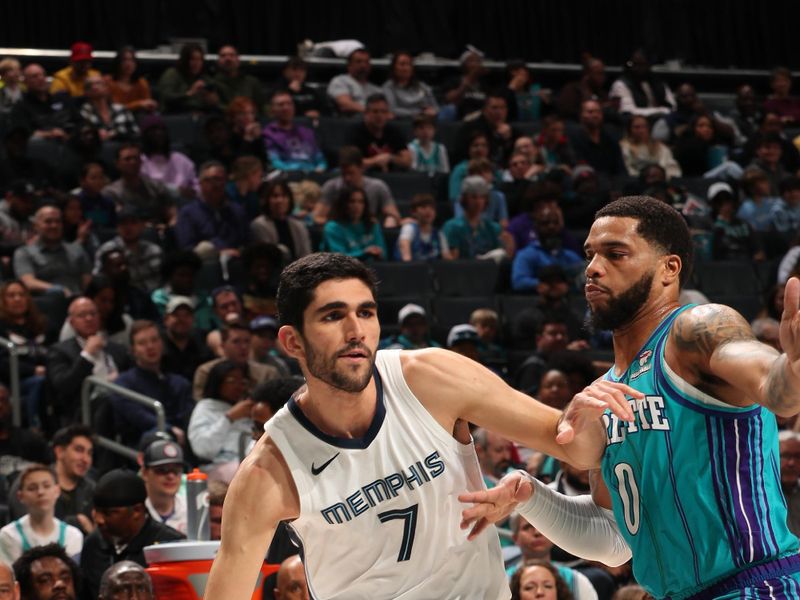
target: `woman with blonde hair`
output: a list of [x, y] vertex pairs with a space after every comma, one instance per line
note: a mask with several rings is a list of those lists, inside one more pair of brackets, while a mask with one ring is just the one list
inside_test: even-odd
[[626, 130], [626, 136], [619, 142], [628, 174], [632, 176], [638, 176], [644, 167], [651, 164], [657, 164], [665, 169], [668, 179], [682, 176], [681, 168], [673, 156], [671, 151], [667, 146], [651, 137], [649, 123], [646, 117], [639, 115], [635, 115], [630, 118]]

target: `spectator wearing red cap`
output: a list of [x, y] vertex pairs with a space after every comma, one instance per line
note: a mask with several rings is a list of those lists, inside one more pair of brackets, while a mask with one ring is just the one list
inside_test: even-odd
[[50, 88], [50, 93], [66, 92], [73, 97], [83, 97], [86, 79], [91, 76], [101, 77], [100, 72], [92, 68], [92, 47], [89, 43], [79, 41], [74, 43], [71, 48], [70, 66], [64, 68], [55, 73]]

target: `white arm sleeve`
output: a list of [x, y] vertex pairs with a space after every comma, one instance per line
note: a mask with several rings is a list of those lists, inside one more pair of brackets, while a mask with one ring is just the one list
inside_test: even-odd
[[559, 493], [549, 488], [536, 479], [525, 473], [534, 486], [534, 493], [528, 501], [518, 507], [519, 514], [556, 545], [568, 552], [581, 558], [598, 561], [609, 566], [618, 566], [628, 561], [633, 554], [621, 534], [612, 512], [597, 506], [589, 495], [571, 497]]

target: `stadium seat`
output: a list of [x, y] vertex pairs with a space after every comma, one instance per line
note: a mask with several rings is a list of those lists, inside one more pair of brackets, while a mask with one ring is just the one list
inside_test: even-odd
[[532, 295], [502, 295], [498, 297], [500, 312], [502, 332], [505, 339], [510, 341], [511, 337], [511, 326], [515, 317], [523, 311], [533, 306], [535, 302], [536, 297]]
[[55, 171], [59, 169], [63, 152], [63, 145], [50, 140], [38, 139], [33, 139], [28, 144], [26, 153], [29, 158], [42, 161]]
[[713, 301], [717, 302], [719, 297], [730, 295], [739, 294], [744, 296], [750, 294], [759, 296], [762, 288], [761, 283], [750, 261], [712, 261], [710, 262], [696, 262], [694, 267], [699, 289]]
[[46, 316], [47, 328], [47, 335], [48, 339], [58, 339], [61, 327], [67, 316], [68, 306], [68, 300], [61, 294], [42, 294], [33, 296], [33, 302], [41, 314]]
[[446, 148], [451, 159], [451, 169], [454, 165], [452, 163], [453, 152], [460, 127], [462, 126], [462, 122], [449, 122], [443, 121], [441, 122], [437, 122], [436, 129], [435, 140], [443, 144]]
[[722, 180], [709, 178], [695, 177], [693, 178], [672, 178], [671, 183], [677, 186], [684, 187], [687, 191], [706, 201], [708, 189], [712, 184]]
[[318, 139], [320, 146], [329, 162], [332, 168], [338, 164], [338, 152], [341, 147], [347, 145], [348, 139], [348, 134], [351, 127], [358, 120], [339, 117], [320, 117], [317, 132]]
[[202, 117], [190, 114], [176, 114], [172, 115], [165, 115], [162, 117], [168, 132], [171, 142], [177, 143], [179, 142], [185, 147], [189, 147], [198, 140], [200, 131], [203, 125]]
[[437, 297], [432, 300], [433, 311], [435, 318], [434, 337], [444, 343], [449, 331], [454, 325], [468, 323], [471, 313], [475, 310], [481, 308], [488, 308], [496, 310], [496, 296], [486, 295], [485, 296], [463, 297]]
[[499, 267], [493, 260], [457, 260], [455, 261], [438, 261], [431, 263], [435, 279], [438, 286], [438, 293], [443, 296], [486, 296], [494, 293], [497, 286]]
[[219, 260], [213, 261], [204, 261], [200, 270], [195, 277], [195, 289], [202, 292], [209, 292], [215, 288], [224, 284], [223, 272]]
[[378, 294], [380, 298], [389, 297], [417, 297], [422, 298], [432, 294], [433, 290], [430, 271], [427, 263], [423, 262], [376, 262], [371, 265], [379, 280]]
[[406, 201], [410, 201], [416, 193], [425, 193], [434, 194], [434, 189], [431, 177], [425, 173], [417, 172], [391, 172], [389, 173], [370, 173], [370, 176], [380, 179], [386, 183], [390, 189], [395, 200]]

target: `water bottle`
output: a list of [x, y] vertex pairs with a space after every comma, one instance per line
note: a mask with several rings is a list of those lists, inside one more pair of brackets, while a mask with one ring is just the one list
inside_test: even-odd
[[186, 476], [187, 518], [187, 536], [189, 540], [197, 540], [206, 541], [210, 539], [209, 506], [207, 475], [196, 468]]

